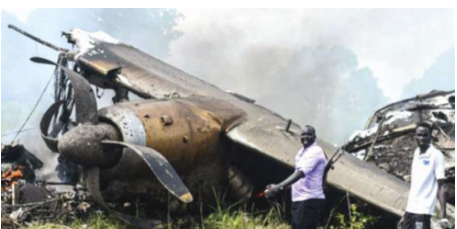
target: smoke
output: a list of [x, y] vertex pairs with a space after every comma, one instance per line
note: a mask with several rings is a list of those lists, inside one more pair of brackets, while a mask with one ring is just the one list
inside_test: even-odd
[[[399, 98], [405, 85], [414, 79], [419, 79], [441, 53], [454, 46], [454, 10], [323, 10], [319, 9], [305, 10], [208, 10], [178, 9], [186, 18], [179, 23], [177, 27], [184, 35], [171, 44], [171, 55], [167, 61], [224, 89], [234, 91], [254, 99], [260, 104], [296, 121], [302, 125], [309, 124], [316, 126], [319, 136], [335, 144], [344, 143], [352, 132], [363, 127], [369, 116], [378, 108]], [[429, 87], [440, 86], [432, 83]]]
[[436, 60], [431, 67], [427, 69], [421, 79], [414, 79], [409, 83], [408, 83], [403, 91], [402, 97], [407, 98], [412, 97], [418, 94], [422, 94], [427, 93], [433, 90], [442, 90], [444, 91], [455, 90], [455, 47], [452, 47], [440, 55]]
[[[90, 31], [102, 30], [117, 38], [223, 89], [237, 92], [257, 100], [261, 104], [303, 125], [308, 124], [316, 126], [319, 136], [333, 143], [342, 144], [352, 132], [363, 127], [370, 114], [379, 107], [399, 98], [407, 84], [414, 80], [420, 83], [426, 69], [455, 68], [454, 62], [444, 61], [450, 56], [443, 53], [454, 49], [455, 31], [454, 10], [439, 9], [359, 10], [326, 10], [322, 9], [304, 10], [283, 9], [279, 10], [208, 10], [118, 9], [38, 9], [30, 12], [22, 22], [9, 12], [2, 12], [2, 133], [17, 130], [29, 112], [52, 72], [52, 67], [33, 64], [27, 60], [34, 55], [56, 60], [57, 53], [33, 42], [7, 28], [7, 24], [14, 24], [58, 46], [69, 47], [59, 32], [77, 28]], [[52, 94], [48, 91], [28, 127], [36, 127], [42, 114], [52, 102]], [[107, 91], [101, 100], [100, 107], [110, 105], [112, 94]], [[436, 84], [432, 81], [429, 86], [439, 88], [442, 84]]]
[[[380, 89], [387, 98], [395, 100], [400, 97], [404, 85], [413, 79], [421, 78], [425, 69], [429, 67], [441, 53], [454, 46], [455, 34], [454, 10], [406, 9], [391, 9], [387, 10], [373, 9], [344, 9], [275, 10], [271, 9], [261, 10], [193, 10], [179, 9], [187, 18], [178, 24], [178, 29], [185, 35], [172, 44], [173, 63], [192, 69], [197, 75], [213, 73], [217, 74], [221, 72], [213, 69], [208, 72], [195, 63], [202, 62], [217, 61], [219, 66], [228, 68], [223, 72], [237, 67], [239, 57], [244, 55], [247, 48], [253, 46], [280, 46], [284, 50], [297, 50], [303, 47], [344, 47], [354, 52], [358, 60], [359, 68], [367, 68], [371, 69]], [[197, 55], [202, 58], [196, 60], [188, 57], [195, 55], [195, 49], [199, 50]]]

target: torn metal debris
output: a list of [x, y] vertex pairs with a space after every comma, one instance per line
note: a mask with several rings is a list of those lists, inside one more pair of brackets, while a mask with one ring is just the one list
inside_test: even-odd
[[87, 218], [97, 210], [100, 210], [96, 207], [92, 208], [94, 204], [89, 197], [88, 192], [81, 189], [76, 192], [60, 192], [44, 183], [33, 184], [25, 183], [22, 179], [16, 186], [16, 193], [9, 191], [2, 192], [2, 228], [15, 228], [15, 226], [26, 226], [31, 223], [59, 223], [71, 222], [77, 219], [83, 219]]

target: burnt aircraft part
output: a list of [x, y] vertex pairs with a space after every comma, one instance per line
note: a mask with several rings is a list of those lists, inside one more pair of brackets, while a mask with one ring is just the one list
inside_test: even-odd
[[[231, 105], [217, 99], [199, 98], [187, 98], [185, 99], [161, 100], [154, 101], [150, 100], [126, 103], [104, 108], [99, 111], [100, 119], [113, 124], [118, 128], [123, 137], [123, 141], [128, 143], [152, 148], [159, 152], [182, 174], [191, 173], [195, 165], [212, 157], [222, 153], [220, 149], [223, 140], [221, 134], [235, 126], [242, 120], [245, 114]], [[131, 152], [125, 152], [120, 162], [109, 171], [102, 171], [113, 179], [121, 179], [132, 180], [128, 177], [145, 177], [150, 175], [148, 166], [144, 166], [143, 161]], [[162, 120], [163, 114], [168, 115], [173, 121], [172, 125], [163, 125]], [[128, 169], [132, 166], [136, 169]]]
[[101, 205], [103, 208], [112, 214], [115, 215], [124, 222], [133, 226], [136, 228], [149, 229], [161, 229], [165, 228], [164, 224], [158, 220], [149, 220], [141, 219], [120, 213], [112, 210], [104, 200], [102, 195], [100, 191], [100, 179], [99, 181], [100, 174], [100, 170], [97, 166], [92, 168], [88, 168], [87, 171], [86, 185], [94, 201]]
[[89, 82], [83, 77], [77, 73], [64, 67], [60, 67], [63, 69], [70, 80], [75, 94], [76, 112], [76, 121], [79, 123], [87, 123], [87, 122], [96, 124], [98, 120], [97, 111], [97, 105], [96, 100]]
[[228, 180], [231, 192], [231, 196], [238, 202], [245, 202], [251, 198], [254, 190], [254, 185], [251, 181], [246, 175], [243, 171], [241, 171], [239, 167], [235, 165], [231, 165], [229, 169], [228, 176]]
[[112, 149], [113, 150], [105, 150], [101, 142], [103, 140], [118, 140], [122, 138], [116, 128], [110, 124], [100, 123], [96, 125], [80, 125], [71, 129], [59, 139], [58, 148], [60, 153], [68, 160], [86, 167], [91, 167], [95, 166], [103, 168], [109, 168], [115, 165], [121, 159], [121, 151]]
[[55, 50], [61, 52], [69, 52], [69, 50], [68, 49], [64, 49], [52, 44], [45, 41], [24, 31], [13, 25], [9, 24], [8, 27], [9, 28], [14, 30], [24, 35], [37, 42]]
[[58, 65], [54, 62], [44, 58], [38, 57], [34, 57], [30, 58], [31, 61], [35, 63], [42, 64], [44, 64], [56, 66]]
[[[377, 111], [369, 120], [365, 129], [357, 134], [362, 136], [350, 142], [346, 145], [345, 150], [352, 153], [362, 152], [367, 149], [367, 145], [374, 145], [374, 154], [370, 161], [378, 165], [386, 165], [390, 168], [390, 172], [407, 181], [411, 169], [410, 165], [413, 157], [412, 153], [417, 146], [415, 141], [414, 134], [416, 123], [423, 121], [431, 122], [435, 127], [435, 131], [432, 134], [435, 139], [434, 143], [435, 147], [444, 152], [446, 163], [446, 169], [455, 168], [455, 113], [450, 102], [455, 95], [455, 91], [446, 92], [434, 91], [432, 93], [418, 96], [414, 98], [404, 100], [387, 106]], [[374, 137], [371, 130], [375, 128], [380, 129], [382, 134], [378, 137]], [[375, 116], [386, 117], [391, 117], [385, 123], [379, 122]]]
[[114, 106], [110, 107], [104, 108], [99, 111], [99, 115], [100, 119], [102, 119], [115, 125], [120, 132], [122, 136], [122, 140], [128, 143], [142, 146], [146, 146], [146, 134], [145, 130], [144, 125], [140, 119], [137, 115], [133, 110], [123, 106]]
[[[365, 130], [359, 131], [353, 136], [353, 140], [345, 145], [345, 151], [361, 156], [365, 153], [372, 152], [372, 156], [367, 161], [407, 182], [410, 182], [411, 166], [413, 158], [413, 153], [417, 146], [415, 138], [415, 132], [416, 124], [423, 121], [429, 122], [434, 125], [435, 129], [432, 134], [434, 140], [433, 145], [443, 153], [445, 160], [446, 179], [448, 203], [455, 204], [455, 158], [455, 111], [452, 102], [452, 98], [455, 97], [455, 91], [434, 91], [430, 93], [418, 96], [388, 105], [376, 111], [368, 121]], [[454, 217], [451, 213], [447, 215]]]
[[57, 113], [59, 109], [64, 102], [65, 101], [59, 101], [50, 106], [43, 116], [41, 120], [40, 125], [41, 135], [45, 143], [52, 152], [59, 152], [58, 149], [58, 139], [49, 136], [48, 133], [49, 129], [52, 119]]
[[449, 103], [450, 103], [453, 109], [455, 109], [455, 96], [451, 96], [449, 99]]
[[169, 162], [158, 152], [150, 148], [130, 144], [122, 142], [112, 141], [102, 141], [102, 143], [106, 145], [121, 146], [129, 148], [133, 150], [137, 155], [141, 157], [144, 161], [154, 173], [158, 179], [167, 190], [183, 202], [188, 203], [192, 202], [193, 198], [191, 194], [179, 177], [179, 176]]

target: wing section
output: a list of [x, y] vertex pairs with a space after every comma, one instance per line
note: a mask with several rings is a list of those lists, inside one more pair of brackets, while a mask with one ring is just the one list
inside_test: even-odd
[[117, 84], [125, 88], [143, 98], [153, 98], [188, 97], [194, 95], [216, 97], [222, 99], [235, 99], [235, 97], [204, 81], [168, 64], [133, 47], [122, 43], [110, 43], [101, 41], [97, 41], [91, 49], [80, 49], [77, 59], [78, 64], [91, 72], [91, 76], [87, 78], [90, 82], [101, 87], [110, 87], [113, 81]]

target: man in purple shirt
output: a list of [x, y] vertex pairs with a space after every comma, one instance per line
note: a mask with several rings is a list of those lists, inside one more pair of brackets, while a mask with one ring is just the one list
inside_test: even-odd
[[301, 140], [303, 147], [298, 153], [295, 159], [296, 165], [295, 173], [279, 184], [268, 185], [265, 194], [267, 198], [273, 197], [281, 191], [291, 186], [292, 186], [292, 229], [316, 229], [320, 219], [320, 215], [323, 208], [324, 207], [325, 197], [323, 190], [323, 182], [326, 164], [327, 162], [324, 151], [316, 143], [316, 134], [315, 129], [311, 126], [305, 126], [301, 134]]

